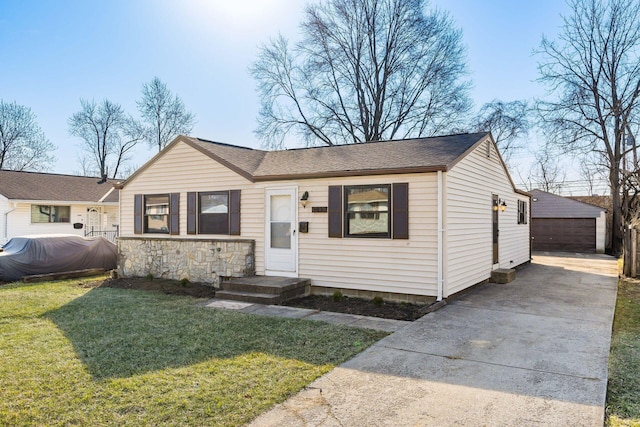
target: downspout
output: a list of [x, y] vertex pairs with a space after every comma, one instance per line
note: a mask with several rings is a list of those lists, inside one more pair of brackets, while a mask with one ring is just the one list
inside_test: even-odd
[[4, 241], [6, 242], [8, 239], [8, 215], [17, 209], [17, 208], [14, 204], [14, 207], [8, 211], [4, 213], [5, 218], [4, 219]]
[[438, 170], [437, 173], [437, 301], [441, 301], [443, 298], [443, 232], [444, 234], [443, 225], [443, 178], [442, 171]]

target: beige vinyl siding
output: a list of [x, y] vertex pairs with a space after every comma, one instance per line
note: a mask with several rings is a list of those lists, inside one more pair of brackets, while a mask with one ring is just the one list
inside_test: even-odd
[[499, 213], [499, 268], [510, 268], [529, 261], [529, 224], [517, 224], [517, 200], [526, 200], [530, 211], [530, 199], [515, 192], [493, 144], [491, 144], [489, 157], [487, 157], [487, 144], [483, 143], [466, 156], [446, 174], [445, 187], [446, 200], [445, 215], [445, 274], [444, 297], [448, 296], [489, 278], [492, 270], [492, 193], [507, 202], [507, 210]]
[[[309, 201], [305, 209], [299, 203], [298, 214], [299, 221], [309, 221], [309, 233], [299, 233], [299, 276], [311, 278], [313, 285], [317, 286], [434, 296], [437, 291], [436, 277], [437, 273], [436, 194], [436, 174], [415, 174], [303, 180], [290, 183], [298, 187], [298, 194], [309, 191]], [[409, 240], [396, 240], [385, 238], [328, 238], [328, 213], [312, 213], [312, 206], [328, 207], [328, 186], [336, 185], [392, 184], [396, 182], [409, 182]]]
[[[232, 238], [236, 236], [186, 235], [186, 192], [194, 192], [241, 189], [241, 238], [252, 239], [256, 242], [256, 274], [265, 274], [265, 195], [268, 188], [296, 188], [298, 196], [309, 191], [308, 205], [304, 208], [298, 200], [297, 221], [309, 222], [309, 233], [298, 233], [298, 276], [310, 278], [315, 286], [435, 296], [437, 292], [437, 173], [314, 179], [254, 183], [181, 141], [149, 165], [121, 190], [121, 236], [133, 236], [133, 203], [135, 194], [180, 193], [180, 238]], [[444, 194], [444, 297], [489, 278], [492, 267], [491, 195], [496, 194], [508, 204], [507, 212], [500, 212], [500, 267], [513, 267], [529, 260], [529, 225], [517, 225], [517, 199], [530, 201], [515, 192], [493, 146], [488, 159], [486, 144], [481, 144], [448, 172], [443, 174]], [[312, 207], [328, 207], [328, 186], [336, 185], [393, 184], [397, 182], [409, 182], [409, 240], [397, 240], [382, 238], [328, 238], [328, 213], [312, 213]], [[168, 238], [164, 235], [146, 236]]]
[[[297, 188], [298, 196], [309, 191], [309, 201], [305, 209], [298, 200], [298, 221], [309, 221], [309, 233], [298, 233], [298, 276], [311, 278], [313, 285], [320, 286], [424, 295], [436, 295], [437, 252], [436, 219], [436, 174], [418, 174], [281, 181], [253, 183], [184, 143], [180, 142], [144, 170], [123, 188], [120, 193], [121, 213], [121, 236], [133, 236], [133, 203], [135, 194], [180, 193], [180, 238], [211, 238], [212, 235], [186, 235], [186, 192], [241, 189], [241, 238], [254, 239], [256, 243], [256, 274], [264, 274], [265, 188]], [[312, 206], [328, 206], [328, 186], [333, 185], [390, 184], [395, 182], [409, 182], [409, 240], [365, 238], [328, 238], [328, 213], [312, 213]], [[214, 236], [224, 239], [236, 236]], [[168, 235], [156, 235], [160, 238], [168, 238]]]
[[[55, 201], [34, 201], [32, 202], [22, 202], [16, 203], [16, 209], [8, 215], [8, 239], [18, 236], [36, 235], [43, 234], [73, 234], [81, 236], [85, 236], [85, 227], [78, 229], [73, 228], [73, 223], [82, 223], [86, 225], [88, 207], [99, 206], [105, 216], [108, 223], [101, 230], [114, 230], [113, 224], [117, 224], [118, 218], [118, 207], [114, 205], [104, 206], [88, 204], [78, 204], [73, 202]], [[31, 206], [34, 205], [47, 205], [70, 206], [70, 222], [66, 223], [31, 223]], [[4, 234], [4, 227], [0, 232]]]
[[[180, 193], [180, 238], [209, 238], [232, 239], [239, 237], [256, 240], [256, 270], [259, 275], [264, 273], [264, 189], [255, 184], [183, 142], [179, 142], [146, 168], [121, 190], [120, 197], [121, 236], [134, 237], [134, 194], [151, 194]], [[223, 191], [234, 190], [241, 190], [241, 236], [215, 235], [187, 235], [187, 192]], [[146, 234], [143, 236], [152, 237], [167, 238], [167, 234]]]

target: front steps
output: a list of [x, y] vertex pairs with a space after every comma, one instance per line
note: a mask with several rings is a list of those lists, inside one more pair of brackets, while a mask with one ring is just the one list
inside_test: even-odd
[[298, 278], [292, 278], [269, 276], [252, 276], [241, 278], [229, 278], [222, 281], [220, 285], [222, 290], [216, 291], [215, 299], [222, 299], [269, 305], [277, 304], [286, 300], [302, 296], [309, 293], [310, 279]]
[[506, 284], [511, 282], [511, 281], [515, 280], [516, 276], [516, 269], [496, 269], [491, 272], [491, 277], [490, 281], [494, 283], [502, 284]]

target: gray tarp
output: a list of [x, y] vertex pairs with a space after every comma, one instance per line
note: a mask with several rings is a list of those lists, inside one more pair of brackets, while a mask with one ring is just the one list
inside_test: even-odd
[[116, 268], [117, 252], [115, 244], [102, 237], [85, 238], [75, 235], [43, 235], [37, 236], [16, 237], [9, 240], [3, 247], [3, 252], [0, 252], [0, 281], [11, 281], [18, 280], [25, 276], [32, 275], [64, 272], [95, 268], [112, 269]]

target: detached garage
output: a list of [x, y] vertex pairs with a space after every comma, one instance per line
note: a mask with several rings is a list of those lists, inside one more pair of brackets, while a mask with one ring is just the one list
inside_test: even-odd
[[532, 246], [533, 251], [556, 251], [590, 253], [604, 253], [606, 237], [606, 210], [602, 208], [539, 190], [532, 190], [531, 214], [532, 222], [531, 226]]

